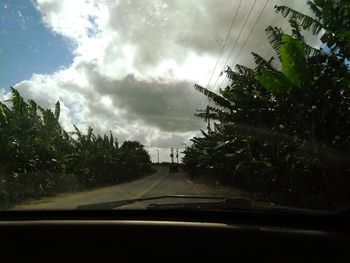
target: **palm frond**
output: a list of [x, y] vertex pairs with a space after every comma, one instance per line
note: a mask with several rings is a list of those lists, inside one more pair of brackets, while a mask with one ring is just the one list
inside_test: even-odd
[[254, 70], [248, 67], [241, 65], [236, 65], [236, 70], [238, 71], [228, 70], [226, 71], [227, 77], [228, 78], [234, 82], [240, 82], [244, 80], [246, 80], [254, 76]]
[[291, 19], [290, 18], [289, 23], [292, 29], [292, 33], [293, 37], [294, 37], [301, 41], [301, 42], [305, 42], [304, 38], [301, 33], [301, 27], [299, 23], [295, 19]]
[[[232, 94], [231, 89], [237, 87], [247, 87], [253, 85], [254, 85], [255, 81], [255, 70], [243, 66], [239, 66], [244, 69], [244, 73], [241, 69], [239, 72], [233, 71], [227, 72], [227, 77], [231, 80], [231, 84], [224, 89], [221, 94], [225, 98], [230, 101], [232, 105], [236, 107], [235, 101], [234, 101], [233, 97], [228, 94]], [[235, 108], [230, 109], [235, 111]]]
[[263, 67], [271, 70], [275, 70], [274, 69], [271, 64], [272, 60], [266, 61], [263, 57], [258, 54], [254, 52], [251, 52], [252, 55], [254, 60], [258, 67], [264, 66]]
[[77, 127], [76, 125], [73, 125], [75, 130], [74, 135], [75, 133], [78, 137], [80, 141], [82, 140], [83, 136], [81, 132]]
[[93, 137], [93, 129], [89, 126], [87, 134], [87, 141], [91, 141], [91, 140]]
[[200, 130], [202, 134], [205, 138], [208, 137], [208, 132], [207, 134], [204, 130]]
[[277, 13], [281, 13], [283, 17], [291, 19], [294, 19], [299, 22], [301, 26], [304, 30], [308, 30], [311, 29], [313, 33], [313, 34], [317, 34], [325, 27], [320, 21], [313, 18], [287, 6], [275, 6], [275, 10]]
[[312, 46], [306, 44], [304, 48], [305, 49], [305, 53], [306, 53], [308, 57], [311, 57], [320, 55], [321, 51], [320, 49], [312, 47]]
[[208, 105], [207, 107], [210, 111], [218, 113], [226, 113], [228, 112], [222, 109], [218, 108]]
[[272, 48], [273, 48], [277, 55], [280, 60], [281, 58], [281, 49], [280, 49], [283, 32], [281, 28], [270, 26], [265, 29], [265, 32], [267, 36], [267, 38]]
[[305, 53], [308, 57], [313, 56], [314, 56], [320, 53], [320, 50], [312, 47], [306, 43], [304, 38], [302, 34], [301, 33], [301, 27], [298, 22], [294, 19], [290, 19], [289, 22], [291, 26], [292, 30], [292, 35], [299, 40], [300, 40], [304, 48], [305, 52]]
[[4, 104], [1, 101], [0, 104], [0, 121], [3, 120], [6, 122], [4, 123], [8, 123], [8, 118], [11, 113], [10, 109]]
[[234, 105], [233, 107], [232, 103], [223, 97], [201, 86], [197, 84], [195, 84], [194, 88], [206, 96], [210, 100], [208, 101], [212, 101], [219, 106], [225, 108], [229, 109], [233, 109]]
[[323, 19], [322, 18], [322, 13], [321, 11], [315, 3], [311, 1], [307, 1], [307, 5], [308, 5], [310, 9], [319, 20]]
[[235, 68], [236, 68], [236, 69], [240, 74], [247, 75], [252, 74], [255, 72], [252, 69], [243, 65], [237, 64]]
[[15, 89], [11, 87], [12, 95], [11, 101], [12, 103], [13, 108], [16, 113], [16, 114], [23, 115], [26, 109], [27, 104], [25, 103], [23, 98], [16, 89]]
[[236, 112], [234, 111], [226, 111], [222, 109], [217, 108], [209, 106], [208, 106], [212, 112], [216, 113], [217, 118], [214, 119], [221, 121], [219, 122], [221, 122], [231, 117], [233, 112]]
[[38, 107], [35, 101], [33, 100], [29, 100], [29, 103], [30, 109], [33, 113], [37, 111]]
[[63, 129], [62, 130], [62, 134], [64, 139], [68, 141], [70, 141], [71, 138], [68, 132]]
[[46, 126], [47, 126], [51, 128], [52, 128], [54, 124], [55, 125], [57, 124], [57, 120], [54, 115], [52, 111], [48, 109], [47, 109], [43, 111], [42, 110], [42, 115], [45, 127]]

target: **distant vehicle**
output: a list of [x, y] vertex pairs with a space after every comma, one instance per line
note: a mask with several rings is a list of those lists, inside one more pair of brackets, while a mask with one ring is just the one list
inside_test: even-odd
[[175, 173], [179, 172], [179, 169], [178, 164], [175, 164], [173, 163], [169, 165], [169, 173]]

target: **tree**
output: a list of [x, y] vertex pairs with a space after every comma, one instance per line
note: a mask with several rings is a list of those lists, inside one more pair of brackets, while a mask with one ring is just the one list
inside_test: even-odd
[[[12, 89], [12, 97], [10, 102], [0, 102], [0, 205], [6, 207], [25, 199], [51, 195], [59, 192], [116, 183], [124, 179], [134, 178], [150, 171], [150, 157], [139, 142], [125, 142], [120, 148], [111, 131], [109, 136], [94, 135], [93, 129], [89, 127], [87, 133], [83, 133], [76, 127], [73, 133], [66, 132], [59, 124], [60, 108], [61, 103], [57, 102], [53, 111], [38, 106], [33, 100], [25, 101], [16, 89]], [[75, 140], [72, 136], [76, 136]]]
[[276, 12], [280, 12], [284, 17], [289, 18], [299, 23], [304, 30], [312, 30], [313, 34], [317, 34], [323, 31], [321, 39], [323, 43], [337, 53], [337, 55], [343, 59], [350, 59], [350, 5], [349, 1], [335, 0], [317, 0], [313, 1], [308, 1], [307, 3], [315, 18], [306, 15], [286, 6], [276, 6], [275, 8]]
[[150, 157], [149, 153], [145, 150], [143, 145], [136, 141], [125, 141], [120, 148], [120, 155], [122, 167], [124, 174], [131, 178], [139, 176], [146, 173], [144, 172], [149, 172], [151, 168], [151, 164]]
[[[197, 85], [196, 89], [208, 97], [212, 104], [210, 109], [216, 113], [217, 123], [214, 130], [200, 138], [193, 138], [193, 144], [185, 153], [184, 163], [193, 171], [203, 173], [199, 168], [204, 166], [207, 174], [214, 176], [221, 174], [221, 180], [251, 191], [263, 193], [265, 197], [276, 202], [300, 206], [333, 208], [350, 201], [346, 188], [350, 186], [349, 175], [350, 168], [346, 161], [349, 157], [349, 138], [350, 123], [349, 108], [350, 104], [349, 83], [349, 69], [345, 62], [348, 47], [338, 39], [339, 32], [332, 32], [333, 25], [346, 18], [338, 18], [331, 22], [327, 12], [322, 9], [315, 20], [286, 7], [276, 7], [276, 11], [291, 19], [292, 35], [287, 35], [279, 28], [267, 27], [266, 32], [270, 43], [281, 63], [281, 70], [272, 65], [273, 58], [266, 60], [257, 54], [252, 52], [256, 64], [255, 68], [248, 68], [237, 64], [235, 71], [229, 68], [226, 71], [227, 77], [231, 80], [231, 84], [217, 94]], [[334, 34], [336, 43], [329, 53], [313, 48], [306, 43], [301, 32], [302, 28], [313, 29], [313, 33], [319, 33], [321, 29], [326, 29], [325, 34]], [[206, 154], [206, 145], [213, 147], [215, 154]], [[345, 8], [339, 1], [330, 1], [340, 9]], [[321, 6], [308, 1], [311, 10], [316, 11], [315, 6]], [[329, 46], [333, 43], [324, 40], [325, 45]]]

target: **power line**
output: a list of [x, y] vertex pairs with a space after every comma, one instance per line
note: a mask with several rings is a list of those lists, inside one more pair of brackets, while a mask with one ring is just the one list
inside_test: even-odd
[[[240, 0], [239, 6], [238, 7], [233, 18], [227, 35], [225, 39], [219, 55], [214, 68], [206, 86], [207, 89], [211, 81], [216, 69], [222, 55], [224, 49], [226, 45], [228, 39], [232, 31], [232, 29], [238, 14], [238, 12], [242, 4], [243, 0]], [[202, 104], [203, 100], [203, 99], [197, 104], [197, 108]], [[254, 2], [253, 8], [255, 6], [256, 0]], [[217, 83], [217, 82], [218, 81], [214, 82]], [[251, 12], [250, 10], [250, 12], [249, 15]], [[225, 64], [227, 63], [226, 61]], [[215, 87], [216, 83], [214, 86]], [[198, 122], [200, 121], [199, 119]], [[232, 54], [232, 51], [231, 52]]]
[[[270, 1], [271, 0], [267, 0], [264, 5], [254, 25], [251, 29], [248, 35], [248, 36], [243, 44], [240, 49], [234, 61], [231, 66], [232, 69], [233, 67], [237, 61], [242, 52], [243, 51], [246, 44], [250, 38], [252, 34], [256, 28], [257, 25], [263, 13], [267, 6]], [[220, 89], [225, 79], [224, 78], [219, 86], [219, 90]], [[215, 86], [214, 87], [215, 89]]]
[[219, 55], [214, 68], [212, 73], [210, 77], [206, 86], [207, 87], [208, 87], [212, 78], [214, 74], [218, 64], [221, 57], [226, 44], [229, 37], [231, 33], [233, 26], [238, 14], [238, 11], [240, 8], [243, 0], [240, 0], [240, 2], [238, 8], [237, 8], [234, 16], [231, 23], [230, 28], [225, 39]]
[[[247, 42], [250, 38], [256, 27], [266, 7], [270, 1], [271, 0], [267, 0], [264, 5], [260, 12], [260, 13], [254, 25], [251, 29], [245, 41], [241, 47], [232, 65], [232, 67], [239, 57]], [[242, 27], [241, 28], [239, 35], [236, 40], [234, 45], [230, 53], [225, 62], [224, 66], [224, 68], [232, 54], [245, 27], [245, 26], [249, 19], [251, 14], [254, 9], [256, 2], [256, 0], [255, 0], [246, 18]], [[219, 75], [214, 85], [212, 90], [214, 91], [217, 83], [220, 77]], [[224, 77], [219, 87], [219, 89], [220, 89], [225, 79]]]
[[[265, 5], [262, 10], [254, 26], [250, 32], [249, 36], [248, 37], [242, 46], [239, 53], [236, 58], [234, 62], [232, 63], [231, 67], [233, 68], [234, 65], [237, 61], [241, 53], [242, 52], [245, 45], [249, 39], [252, 33], [253, 32], [254, 32], [256, 26], [263, 13], [263, 12], [267, 5], [270, 0], [268, 0], [265, 4]], [[274, 50], [272, 48], [265, 53], [264, 58], [267, 57], [268, 54]], [[290, 20], [286, 20], [282, 25], [281, 27], [283, 31], [283, 28], [289, 21]], [[298, 11], [301, 12], [302, 12], [307, 5], [307, 3]], [[226, 79], [223, 79], [219, 87], [220, 88], [225, 80]]]
[[258, 23], [267, 5], [270, 1], [271, 0], [267, 0], [262, 10], [259, 15], [257, 20], [256, 21], [249, 34], [242, 46], [237, 56], [236, 57], [236, 58], [232, 64], [231, 67], [233, 67], [235, 63], [236, 63], [244, 48], [244, 47], [254, 31], [255, 30]]
[[[228, 39], [230, 35], [234, 24], [238, 14], [239, 8], [240, 8], [243, 1], [244, 0], [241, 0], [233, 18], [228, 32], [223, 44], [222, 49], [221, 47], [220, 53], [216, 62], [215, 66], [209, 79], [207, 83], [206, 87], [207, 89], [211, 81], [216, 69], [222, 55], [224, 49], [226, 45]], [[197, 104], [197, 108], [202, 104], [203, 100], [203, 99]]]
[[[248, 14], [245, 18], [244, 22], [240, 30], [238, 37], [237, 37], [233, 46], [224, 64], [224, 68], [221, 70], [224, 71], [225, 67], [226, 64], [227, 66], [227, 63], [233, 52], [237, 44], [246, 25], [257, 2], [257, 0], [254, 0], [254, 2], [250, 9]], [[216, 86], [218, 81], [220, 77], [220, 75], [219, 75], [215, 82], [215, 83], [212, 89], [214, 92], [215, 86]], [[203, 100], [203, 98], [200, 103], [200, 106]], [[198, 122], [200, 121], [199, 119]]]
[[[267, 0], [258, 17], [248, 36], [245, 41], [240, 50], [236, 58], [232, 64], [232, 68], [237, 61], [247, 42], [250, 38], [256, 27], [266, 7], [270, 1], [271, 0]], [[256, 0], [254, 2], [254, 3], [251, 8], [248, 15], [245, 20], [244, 24], [241, 29], [238, 37], [226, 61], [225, 60], [224, 68], [232, 54], [235, 47], [246, 24], [251, 13], [254, 8], [255, 4], [256, 4]], [[219, 75], [213, 87], [213, 92], [220, 77]], [[307, 5], [306, 3], [299, 11], [300, 12], [302, 12]], [[271, 48], [265, 55], [265, 58], [272, 50]], [[282, 25], [282, 29], [288, 21], [285, 21]], [[224, 78], [219, 87], [220, 88], [225, 80]]]
[[[244, 28], [247, 23], [252, 12], [255, 6], [257, 1], [255, 0], [248, 14], [245, 19], [243, 26], [242, 26], [238, 36], [236, 39], [236, 40], [224, 64], [224, 65], [223, 72], [225, 68], [229, 59], [231, 56], [239, 40]], [[216, 80], [212, 90], [214, 90], [218, 81], [220, 77], [219, 75], [218, 78]]]

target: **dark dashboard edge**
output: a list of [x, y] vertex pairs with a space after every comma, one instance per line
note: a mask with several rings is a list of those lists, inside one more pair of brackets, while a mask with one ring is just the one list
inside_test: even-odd
[[40, 221], [44, 220], [48, 221], [52, 220], [56, 221], [63, 220], [79, 221], [108, 220], [162, 221], [183, 222], [194, 222], [217, 223], [229, 224], [233, 223], [238, 224], [255, 224], [258, 222], [265, 225], [278, 226], [285, 227], [285, 226], [298, 228], [303, 227], [316, 230], [329, 230], [350, 232], [349, 217], [335, 214], [323, 215], [287, 214], [264, 213], [253, 211], [213, 211], [163, 210], [159, 211], [145, 210], [124, 210], [102, 211], [53, 210], [35, 211], [16, 211], [10, 210], [8, 211], [0, 211], [0, 222], [9, 221]]

